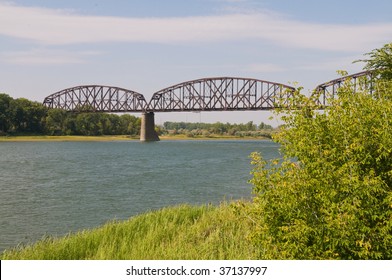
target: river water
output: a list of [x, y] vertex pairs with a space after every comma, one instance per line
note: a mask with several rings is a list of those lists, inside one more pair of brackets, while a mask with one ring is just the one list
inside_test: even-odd
[[119, 142], [0, 142], [0, 251], [24, 243], [34, 242], [45, 235], [60, 236], [82, 229], [97, 227], [110, 220], [124, 219], [149, 210], [182, 203], [199, 204], [212, 203], [216, 204], [224, 200], [250, 198], [252, 186], [248, 184], [251, 168], [249, 154], [254, 151], [260, 151], [265, 158], [278, 157], [278, 144], [266, 140], [248, 141], [237, 140], [231, 141], [227, 140], [165, 141], [150, 143], [142, 143], [137, 141]]

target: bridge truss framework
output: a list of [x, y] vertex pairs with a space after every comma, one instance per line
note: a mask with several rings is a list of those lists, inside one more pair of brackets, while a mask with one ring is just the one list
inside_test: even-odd
[[348, 85], [352, 87], [354, 94], [358, 90], [368, 89], [371, 94], [373, 92], [375, 75], [374, 71], [365, 71], [341, 77], [319, 85], [316, 88], [313, 95], [318, 97], [317, 104], [323, 107], [328, 106], [328, 98], [335, 98], [338, 94], [340, 88], [344, 85]]
[[229, 77], [219, 77], [217, 78], [199, 79], [186, 82], [163, 89], [155, 93], [152, 97], [147, 110], [155, 112], [195, 111], [223, 111], [246, 110], [269, 110], [275, 108], [277, 99], [290, 97], [295, 89], [286, 85], [261, 80]]
[[[98, 85], [88, 85], [69, 88], [52, 94], [45, 98], [43, 104], [50, 108], [57, 108], [75, 112], [142, 112], [142, 118], [141, 141], [155, 141], [160, 140], [154, 129], [154, 112], [219, 111], [271, 110], [281, 106], [288, 105], [295, 88], [287, 85], [255, 79], [231, 77], [217, 77], [200, 79], [185, 82], [165, 88], [153, 94], [151, 99], [148, 103], [142, 94], [122, 88]], [[321, 107], [328, 106], [328, 99], [337, 95], [340, 87], [347, 82], [355, 89], [373, 89], [374, 72], [370, 71], [365, 71], [327, 82], [317, 86], [313, 94], [316, 99], [316, 104]]]
[[129, 90], [123, 88], [98, 85], [85, 85], [65, 89], [48, 96], [44, 100], [43, 104], [50, 108], [56, 108], [63, 109], [67, 111], [80, 112], [143, 112], [148, 104], [142, 94]]
[[166, 88], [154, 93], [149, 103], [147, 103], [143, 95], [133, 91], [122, 88], [98, 85], [88, 85], [69, 88], [55, 93], [45, 98], [43, 104], [50, 108], [56, 108], [63, 109], [67, 111], [86, 112], [162, 112], [185, 111], [223, 111], [246, 110], [269, 110], [274, 109], [277, 99], [289, 98], [295, 88], [282, 84], [260, 80], [252, 79], [229, 77], [219, 77], [217, 78], [208, 78], [189, 81]]

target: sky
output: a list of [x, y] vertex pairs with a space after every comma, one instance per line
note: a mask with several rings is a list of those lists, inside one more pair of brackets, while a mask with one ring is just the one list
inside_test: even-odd
[[[322, 83], [337, 78], [336, 70], [346, 70], [351, 74], [362, 70], [363, 64], [352, 61], [366, 58], [365, 54], [392, 41], [392, 0], [330, 0], [326, 1], [302, 0], [94, 0], [0, 0], [0, 91], [8, 94], [14, 98], [22, 97], [41, 102], [49, 95], [60, 90], [78, 85], [93, 84], [122, 87], [141, 93], [149, 100], [155, 91], [181, 82], [202, 78], [224, 76], [253, 78], [287, 84], [297, 84], [304, 87], [305, 93]], [[217, 122], [245, 123], [251, 121], [257, 123], [264, 122], [274, 125], [279, 122], [269, 120], [270, 112], [215, 112], [189, 113], [156, 113], [156, 123], [160, 124], [166, 121]]]

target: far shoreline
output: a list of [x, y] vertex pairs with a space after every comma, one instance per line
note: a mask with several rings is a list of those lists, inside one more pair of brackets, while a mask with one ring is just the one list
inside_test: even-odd
[[[55, 136], [40, 135], [36, 136], [0, 136], [0, 142], [103, 142], [126, 141], [140, 141], [139, 136], [119, 135], [90, 136]], [[216, 135], [208, 137], [191, 137], [184, 135], [163, 135], [159, 136], [161, 141], [172, 140], [237, 140], [271, 140], [270, 138], [264, 137], [253, 137], [247, 136], [243, 137], [235, 136], [230, 136]]]
[[0, 142], [100, 142], [123, 141], [135, 141], [140, 139], [137, 137], [133, 137], [124, 135], [120, 135], [110, 136], [109, 135], [103, 136], [49, 136], [44, 135], [40, 136], [0, 136]]

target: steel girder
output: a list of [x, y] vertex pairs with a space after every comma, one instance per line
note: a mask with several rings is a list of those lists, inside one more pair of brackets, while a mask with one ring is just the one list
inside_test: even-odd
[[43, 104], [50, 108], [56, 108], [63, 109], [67, 111], [88, 112], [143, 112], [147, 105], [147, 102], [142, 94], [129, 90], [117, 87], [104, 86], [100, 85], [86, 85], [82, 86], [78, 86], [62, 90], [46, 97]]
[[227, 77], [218, 77], [216, 78], [207, 78], [189, 81], [182, 83], [160, 90], [153, 95], [148, 105], [147, 111], [160, 112], [189, 111], [223, 111], [246, 110], [269, 110], [274, 108], [278, 98], [288, 98], [295, 89], [286, 85], [260, 80], [243, 78]]
[[374, 80], [375, 76], [374, 71], [365, 71], [349, 75], [336, 79], [330, 81], [319, 85], [316, 87], [315, 92], [312, 96], [317, 96], [318, 99], [316, 101], [317, 105], [319, 105], [323, 107], [328, 106], [328, 99], [336, 97], [340, 88], [342, 87], [342, 85], [348, 84], [353, 87], [354, 94], [358, 90], [368, 89], [372, 94], [374, 84]]

